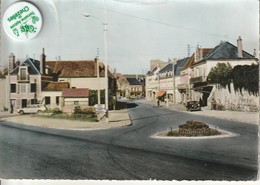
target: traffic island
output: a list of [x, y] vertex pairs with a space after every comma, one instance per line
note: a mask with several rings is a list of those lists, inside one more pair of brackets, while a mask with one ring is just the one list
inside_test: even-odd
[[207, 138], [211, 137], [213, 138], [222, 137], [233, 136], [237, 135], [223, 130], [218, 129], [217, 127], [213, 128], [211, 127], [207, 124], [203, 122], [191, 120], [189, 122], [188, 120], [185, 124], [179, 125], [177, 129], [170, 128], [170, 130], [165, 132], [160, 133], [154, 136], [156, 137], [167, 138], [165, 137], [172, 138]]

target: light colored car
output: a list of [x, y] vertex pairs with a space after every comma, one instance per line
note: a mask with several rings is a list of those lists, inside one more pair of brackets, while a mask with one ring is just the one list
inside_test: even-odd
[[18, 109], [18, 113], [22, 114], [39, 113], [45, 111], [46, 109], [45, 105], [37, 104], [31, 104], [33, 105], [29, 105], [26, 107]]

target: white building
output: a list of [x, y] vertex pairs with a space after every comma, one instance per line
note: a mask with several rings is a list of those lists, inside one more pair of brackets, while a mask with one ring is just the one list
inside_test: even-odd
[[[199, 60], [196, 61], [190, 66], [191, 70], [191, 75], [190, 82], [192, 90], [192, 99], [201, 101], [202, 106], [209, 106], [209, 105], [213, 98], [217, 98], [212, 95], [213, 84], [207, 84], [207, 77], [211, 69], [219, 63], [229, 63], [233, 67], [239, 65], [246, 65], [257, 64], [258, 59], [254, 56], [244, 51], [242, 47], [242, 39], [239, 37], [237, 41], [237, 47], [228, 42], [223, 42], [221, 43], [213, 49], [205, 56]], [[219, 102], [223, 104], [226, 102]]]

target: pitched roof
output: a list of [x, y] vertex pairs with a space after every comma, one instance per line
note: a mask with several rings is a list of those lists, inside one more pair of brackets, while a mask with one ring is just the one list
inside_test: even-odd
[[114, 75], [117, 79], [117, 80], [120, 84], [123, 83], [127, 83], [127, 79], [126, 78], [123, 74], [119, 73], [115, 73]]
[[66, 88], [62, 90], [62, 97], [73, 98], [85, 98], [89, 97], [89, 91], [91, 91], [87, 88]]
[[[180, 75], [180, 72], [185, 66], [188, 62], [189, 61], [189, 57], [187, 57], [182, 59], [181, 59], [177, 61], [177, 62], [174, 66], [174, 75], [176, 76]], [[172, 71], [172, 63], [168, 63], [163, 69], [161, 69], [159, 73], [162, 73]]]
[[[62, 78], [69, 77], [67, 78], [84, 77], [97, 77], [97, 64], [95, 60], [76, 60], [74, 61], [46, 61], [46, 65], [48, 65], [50, 69], [51, 69], [53, 73], [59, 74], [58, 78], [59, 77]], [[105, 75], [105, 66], [104, 64], [100, 62], [99, 65], [99, 73], [100, 77], [104, 77]], [[112, 73], [108, 70], [108, 75], [109, 77], [113, 77]]]
[[126, 78], [130, 85], [141, 85], [140, 81], [139, 81], [135, 78]]
[[238, 54], [237, 47], [232, 44], [228, 42], [224, 42], [222, 43], [221, 43], [208, 53], [202, 60], [213, 60], [230, 59], [254, 59], [256, 58], [252, 55], [244, 51], [242, 52], [243, 56], [243, 58], [239, 58], [237, 52]]
[[145, 78], [145, 75], [141, 74], [125, 74], [123, 75], [127, 78], [137, 78], [135, 77], [140, 78]]
[[61, 91], [66, 88], [69, 88], [70, 85], [69, 82], [52, 82], [48, 84], [43, 90], [44, 91]]
[[176, 75], [179, 76], [180, 74], [180, 72], [185, 66], [188, 62], [190, 57], [185, 57], [187, 58], [184, 58], [180, 60], [177, 61], [177, 64], [174, 65], [174, 70], [175, 68], [174, 73], [176, 77]]
[[[42, 74], [40, 72], [40, 61], [30, 58], [26, 59], [20, 66], [28, 66], [28, 73], [32, 75], [37, 75], [40, 74], [38, 75]], [[19, 70], [19, 66], [18, 66], [9, 74], [14, 75], [18, 74]]]
[[97, 76], [96, 66], [96, 62], [93, 60], [89, 61], [46, 61], [46, 65], [48, 65], [51, 69], [53, 73], [60, 73], [59, 76], [60, 77], [92, 77]]

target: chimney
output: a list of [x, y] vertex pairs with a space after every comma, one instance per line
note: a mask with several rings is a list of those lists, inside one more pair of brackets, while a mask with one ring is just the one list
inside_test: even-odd
[[203, 57], [203, 48], [200, 48], [200, 50], [199, 54], [200, 52], [199, 56], [199, 60], [201, 60]]
[[200, 58], [200, 49], [198, 45], [195, 51], [195, 62], [197, 62]]
[[46, 57], [44, 47], [42, 50], [42, 53], [40, 57], [40, 72], [41, 74], [45, 74], [45, 70], [46, 64], [45, 65], [46, 59]]
[[16, 67], [19, 66], [20, 66], [20, 60], [17, 60], [16, 63]]
[[243, 58], [243, 52], [242, 54], [243, 50], [242, 40], [240, 36], [239, 37], [237, 41], [237, 51], [238, 49], [237, 54], [238, 58]]
[[9, 71], [11, 72], [15, 67], [15, 58], [14, 53], [11, 53], [9, 57]]

